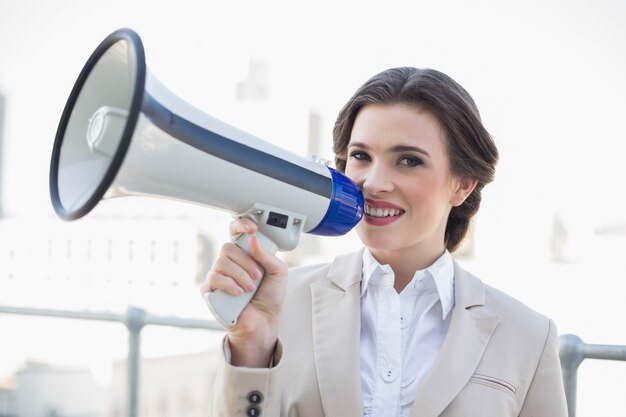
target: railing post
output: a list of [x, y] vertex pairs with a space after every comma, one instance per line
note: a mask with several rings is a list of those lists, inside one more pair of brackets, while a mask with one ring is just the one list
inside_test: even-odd
[[568, 410], [568, 417], [575, 417], [576, 411], [577, 370], [584, 357], [584, 342], [577, 336], [570, 334], [566, 334], [559, 337], [560, 347], [560, 358]]
[[145, 323], [145, 311], [139, 308], [133, 307], [129, 307], [126, 314], [124, 323], [128, 329], [129, 335], [129, 345], [127, 369], [128, 385], [128, 417], [138, 417], [138, 404], [140, 352], [140, 337], [141, 331]]
[[44, 309], [25, 307], [14, 307], [0, 305], [0, 313], [78, 319], [92, 320], [124, 323], [129, 333], [129, 345], [127, 363], [127, 397], [128, 417], [138, 417], [139, 391], [140, 341], [140, 334], [144, 326], [148, 324], [193, 329], [203, 329], [223, 331], [223, 327], [216, 321], [212, 321], [174, 317], [165, 317], [148, 315], [143, 309], [135, 307], [129, 307], [125, 315], [107, 312], [75, 311]]

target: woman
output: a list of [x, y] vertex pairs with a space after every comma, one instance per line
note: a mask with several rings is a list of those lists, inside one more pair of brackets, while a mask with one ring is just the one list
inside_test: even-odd
[[[211, 400], [211, 416], [380, 416], [424, 417], [447, 416], [567, 416], [558, 352], [557, 333], [553, 322], [510, 297], [486, 285], [456, 264], [451, 255], [466, 235], [471, 218], [479, 208], [482, 188], [493, 179], [498, 153], [469, 94], [450, 77], [430, 69], [394, 68], [375, 75], [357, 91], [339, 114], [333, 133], [337, 168], [361, 186], [365, 199], [365, 215], [356, 230], [365, 247], [357, 252], [337, 257], [332, 263], [288, 269], [280, 260], [262, 249], [254, 236], [250, 238], [251, 256], [233, 244], [225, 244], [202, 287], [202, 291], [220, 289], [236, 295], [252, 289], [260, 274], [258, 263], [267, 271], [262, 286], [224, 339], [224, 359], [220, 362]], [[253, 221], [242, 219], [231, 223], [231, 234], [256, 232]]]

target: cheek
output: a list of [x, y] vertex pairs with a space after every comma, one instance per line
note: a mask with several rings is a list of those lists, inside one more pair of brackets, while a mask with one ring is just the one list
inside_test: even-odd
[[361, 174], [360, 176], [358, 170], [354, 169], [354, 167], [349, 164], [347, 164], [345, 168], [344, 174], [353, 181], [360, 186], [363, 181], [362, 176]]
[[449, 192], [449, 186], [438, 178], [432, 178], [413, 183], [410, 187], [406, 188], [406, 194], [411, 205], [415, 207], [422, 207], [430, 209], [434, 209], [443, 205], [448, 205], [450, 197]]

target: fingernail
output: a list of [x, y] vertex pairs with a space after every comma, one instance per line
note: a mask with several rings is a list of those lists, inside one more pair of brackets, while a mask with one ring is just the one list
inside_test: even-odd
[[262, 278], [263, 276], [262, 272], [258, 269], [254, 271], [253, 277], [257, 280]]
[[236, 295], [242, 295], [245, 291], [244, 289], [238, 286], [235, 288], [235, 292], [238, 294]]

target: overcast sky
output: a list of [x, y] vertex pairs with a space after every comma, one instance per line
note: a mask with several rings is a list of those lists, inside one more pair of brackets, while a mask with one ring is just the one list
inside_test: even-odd
[[[626, 108], [626, 5], [624, 1], [424, 1], [257, 2], [253, 1], [122, 1], [94, 2], [86, 1], [0, 0], [0, 92], [7, 97], [4, 155], [5, 210], [11, 215], [50, 212], [47, 193], [47, 172], [54, 133], [66, 99], [80, 69], [97, 44], [118, 27], [133, 27], [142, 37], [150, 70], [177, 94], [199, 107], [255, 133], [276, 130], [286, 119], [298, 117], [293, 108], [311, 107], [323, 115], [323, 134], [328, 140], [334, 116], [355, 88], [375, 72], [392, 66], [405, 65], [439, 68], [460, 82], [474, 97], [502, 153], [497, 182], [491, 187], [505, 205], [522, 198], [570, 210], [574, 204], [590, 205], [595, 199], [604, 202], [593, 207], [598, 213], [625, 204], [623, 193], [614, 192], [622, 185], [619, 176], [626, 134], [623, 120]], [[234, 99], [234, 84], [246, 76], [250, 59], [261, 59], [267, 63], [273, 111], [261, 119], [239, 118], [229, 110]]]

